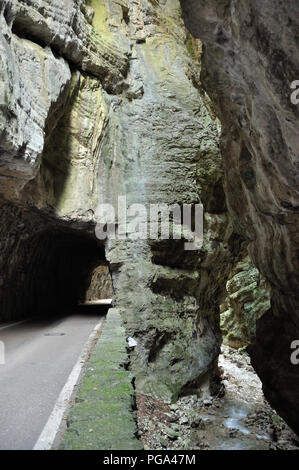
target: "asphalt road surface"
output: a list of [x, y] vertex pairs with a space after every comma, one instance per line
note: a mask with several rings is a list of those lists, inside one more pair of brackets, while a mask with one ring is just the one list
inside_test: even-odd
[[90, 335], [98, 323], [104, 320], [104, 315], [100, 316], [92, 312], [86, 312], [57, 319], [31, 320], [9, 326], [0, 325], [0, 339], [5, 345], [5, 364], [0, 366], [0, 449], [16, 449], [20, 450], [33, 448], [51, 413], [61, 391], [64, 386]]

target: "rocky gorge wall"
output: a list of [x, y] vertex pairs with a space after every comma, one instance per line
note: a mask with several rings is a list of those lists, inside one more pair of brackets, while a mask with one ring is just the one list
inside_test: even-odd
[[[154, 7], [145, 2], [139, 4], [138, 15], [131, 13], [131, 34], [134, 39], [128, 82], [133, 85], [124, 98], [110, 97], [111, 104], [100, 164], [99, 192], [101, 201], [112, 203], [117, 208], [117, 197], [125, 194], [128, 206], [136, 203], [143, 204], [148, 208], [150, 204], [194, 204], [204, 200], [207, 207], [205, 215], [205, 244], [201, 250], [186, 252], [182, 240], [109, 240], [105, 247], [114, 283], [116, 305], [121, 309], [126, 329], [138, 343], [131, 357], [131, 365], [136, 375], [136, 389], [166, 399], [174, 399], [186, 388], [195, 386], [200, 379], [211, 371], [213, 363], [217, 358], [221, 339], [219, 327], [219, 299], [225, 286], [225, 276], [233, 257], [225, 241], [229, 241], [231, 234], [223, 198], [216, 200], [214, 187], [221, 187], [222, 170], [219, 149], [219, 126], [207, 108], [198, 78], [198, 65], [188, 50], [188, 38], [182, 22], [178, 3], [171, 1]], [[217, 274], [210, 275], [211, 267], [217, 265]], [[195, 44], [194, 55], [198, 56], [199, 44]]]
[[193, 35], [200, 38], [204, 44], [202, 77], [203, 83], [213, 102], [223, 127], [222, 143], [225, 177], [225, 191], [229, 209], [235, 230], [248, 240], [250, 257], [271, 286], [271, 307], [257, 323], [255, 343], [251, 347], [251, 355], [254, 366], [262, 381], [266, 398], [298, 433], [299, 368], [290, 361], [291, 343], [299, 337], [298, 294], [298, 201], [298, 106], [291, 101], [291, 84], [299, 77], [298, 32], [299, 5], [295, 0], [279, 1], [243, 1], [225, 0], [219, 1], [181, 0], [185, 23]]
[[[227, 207], [223, 184], [224, 171], [221, 150], [221, 128], [212, 104], [203, 88], [200, 77], [201, 42], [193, 38], [183, 25], [179, 0], [69, 0], [65, 2], [28, 0], [24, 1], [0, 0], [0, 153], [1, 203], [0, 320], [11, 320], [44, 313], [46, 302], [53, 312], [58, 302], [64, 308], [72, 309], [86, 294], [91, 274], [108, 262], [113, 284], [113, 304], [121, 314], [126, 331], [137, 343], [130, 356], [131, 368], [135, 375], [137, 391], [170, 401], [210, 380], [210, 390], [217, 394], [218, 387], [217, 362], [221, 341], [218, 306], [224, 302], [228, 277], [234, 278], [249, 242], [255, 264], [259, 245], [253, 243], [254, 225], [243, 231], [253, 212], [253, 206], [244, 206], [237, 212], [234, 208], [240, 197], [251, 197], [250, 189], [238, 179], [238, 170], [230, 165], [224, 144]], [[98, 209], [99, 203], [111, 203], [117, 208], [119, 196], [126, 196], [126, 205], [142, 204], [147, 208], [152, 204], [204, 204], [204, 244], [199, 250], [184, 251], [184, 240], [116, 239], [98, 240], [97, 235]], [[226, 122], [235, 123], [233, 118], [224, 122], [227, 149], [243, 147], [236, 129], [227, 131]], [[264, 243], [263, 262], [257, 265], [271, 284], [266, 266], [271, 252], [268, 238]], [[242, 172], [247, 182], [251, 172], [247, 167], [248, 155], [244, 150]], [[255, 355], [259, 354], [263, 336], [259, 322]], [[91, 285], [93, 299], [101, 285], [94, 276]], [[259, 217], [259, 232], [271, 238]], [[279, 222], [271, 234], [276, 239], [282, 226]], [[292, 219], [292, 209], [286, 208], [283, 215]], [[121, 214], [117, 214], [117, 230], [121, 229]], [[274, 306], [279, 293], [273, 290]], [[236, 193], [230, 197], [229, 183]], [[219, 106], [211, 93], [220, 117]], [[218, 77], [211, 66], [210, 73]]]
[[225, 343], [234, 348], [243, 348], [254, 342], [256, 337], [256, 324], [258, 319], [262, 317], [267, 310], [269, 310], [271, 298], [268, 286], [265, 280], [259, 271], [253, 264], [249, 256], [244, 253], [244, 258], [235, 265], [229, 275], [226, 285], [227, 296], [220, 308], [220, 324]]
[[[74, 305], [84, 292], [79, 287], [86, 284], [78, 272], [90, 277], [90, 270], [103, 263], [103, 249], [113, 279], [114, 305], [120, 310], [126, 330], [138, 344], [131, 355], [131, 366], [136, 376], [136, 388], [146, 393], [169, 400], [211, 378], [213, 391], [217, 391], [217, 378], [214, 371], [220, 347], [219, 306], [225, 294], [226, 278], [238, 258], [241, 241], [233, 232], [228, 216], [222, 186], [223, 169], [219, 146], [221, 129], [199, 79], [200, 42], [192, 39], [183, 24], [179, 2], [175, 0], [155, 1], [96, 1], [70, 0], [61, 6], [60, 2], [12, 1], [0, 2], [1, 40], [0, 172], [3, 209], [2, 221], [1, 244], [3, 251], [1, 270], [2, 319], [10, 319], [44, 311], [43, 298], [53, 299], [50, 305], [55, 309], [56, 291], [63, 298], [65, 281], [67, 295], [64, 303]], [[116, 208], [118, 196], [127, 196], [127, 206], [134, 204], [204, 204], [204, 244], [200, 250], [184, 251], [184, 240], [99, 240], [95, 237], [98, 203], [113, 203]], [[60, 253], [64, 253], [66, 244], [72, 247], [65, 256], [77, 259], [77, 263], [59, 262]], [[70, 285], [78, 285], [72, 297]], [[55, 272], [59, 283], [51, 278], [51, 272]], [[38, 276], [34, 276], [36, 266], [40, 266]], [[49, 239], [51, 248], [45, 250]]]

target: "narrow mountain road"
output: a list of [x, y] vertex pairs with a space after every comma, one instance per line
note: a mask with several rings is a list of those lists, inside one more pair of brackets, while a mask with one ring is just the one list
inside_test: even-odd
[[59, 396], [88, 339], [94, 330], [99, 324], [104, 322], [105, 316], [88, 311], [61, 318], [36, 319], [8, 326], [0, 325], [0, 339], [5, 345], [5, 364], [0, 366], [0, 449], [32, 449], [44, 428]]

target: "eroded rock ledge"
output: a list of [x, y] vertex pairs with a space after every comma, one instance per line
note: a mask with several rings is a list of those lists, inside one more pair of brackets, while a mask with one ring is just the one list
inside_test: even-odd
[[299, 367], [290, 363], [290, 343], [299, 337], [299, 305], [298, 210], [299, 206], [298, 183], [298, 128], [299, 106], [292, 104], [290, 84], [299, 77], [298, 32], [299, 5], [296, 0], [235, 1], [231, 0], [181, 0], [185, 23], [195, 37], [200, 37], [204, 44], [202, 81], [214, 103], [223, 126], [222, 150], [225, 170], [225, 189], [230, 213], [233, 219], [235, 229], [249, 240], [249, 251], [255, 264], [270, 283], [272, 290], [272, 308], [258, 321], [256, 342], [251, 348], [251, 356], [255, 367], [263, 382], [266, 397], [298, 433], [299, 427]]
[[0, 119], [1, 179], [4, 183], [0, 191], [9, 197], [17, 197], [24, 185], [37, 174], [45, 141], [64, 113], [64, 109], [74, 69], [95, 77], [100, 81], [102, 87], [110, 93], [117, 93], [127, 86], [124, 82], [129, 68], [130, 42], [123, 34], [121, 42], [118, 36], [110, 32], [105, 21], [105, 5], [95, 10], [87, 5], [84, 0], [76, 0], [61, 4], [60, 0], [40, 2], [34, 0], [22, 1], [3, 0], [0, 5], [0, 22], [1, 26], [0, 43]]

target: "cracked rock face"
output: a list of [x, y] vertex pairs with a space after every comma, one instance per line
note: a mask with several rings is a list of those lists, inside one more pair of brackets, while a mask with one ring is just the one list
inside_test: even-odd
[[298, 152], [299, 148], [298, 129], [299, 105], [292, 104], [290, 84], [299, 78], [298, 33], [299, 4], [294, 0], [237, 1], [231, 0], [181, 0], [185, 23], [193, 35], [204, 42], [202, 81], [213, 101], [223, 126], [222, 148], [224, 161], [226, 198], [235, 229], [249, 240], [249, 251], [253, 261], [271, 285], [272, 308], [258, 321], [256, 340], [250, 349], [253, 363], [262, 380], [266, 396], [270, 402], [298, 433], [299, 427], [298, 421], [299, 405], [299, 368], [290, 363], [290, 346], [292, 341], [299, 338], [299, 277], [299, 260], [298, 256], [299, 240]]

